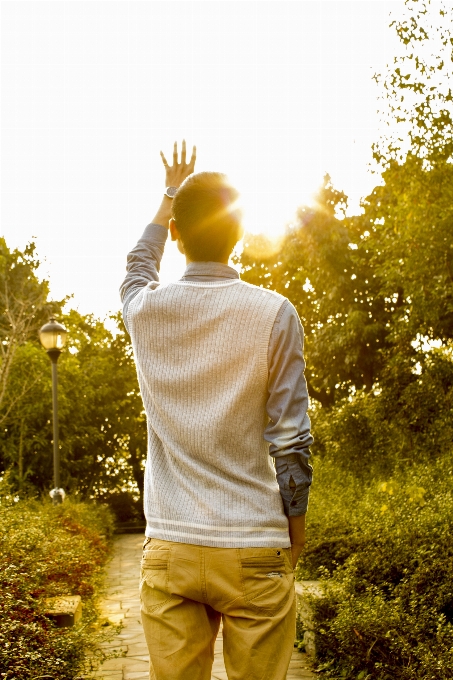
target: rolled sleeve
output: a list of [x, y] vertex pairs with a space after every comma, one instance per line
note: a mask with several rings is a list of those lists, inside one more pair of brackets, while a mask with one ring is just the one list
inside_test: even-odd
[[275, 459], [276, 474], [283, 502], [285, 513], [288, 516], [297, 516], [306, 514], [308, 507], [309, 491], [312, 479], [312, 469], [308, 461], [310, 455], [309, 448], [298, 453], [288, 454]]
[[312, 468], [309, 462], [311, 445], [314, 441], [310, 431], [310, 420], [307, 412], [309, 403], [307, 386], [304, 374], [305, 364], [303, 352], [303, 329], [296, 311], [290, 301], [285, 301], [275, 321], [270, 340], [268, 357], [269, 371], [267, 411], [269, 422], [265, 430], [265, 439], [270, 443], [269, 452], [274, 458], [277, 478], [286, 514], [291, 517], [307, 513], [309, 490], [312, 479]]

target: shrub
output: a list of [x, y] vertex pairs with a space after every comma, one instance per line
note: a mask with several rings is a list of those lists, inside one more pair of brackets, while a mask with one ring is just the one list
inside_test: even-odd
[[331, 409], [315, 408], [311, 415], [315, 437], [314, 452], [334, 458], [341, 472], [351, 472], [357, 477], [365, 480], [371, 476], [388, 476], [400, 462], [417, 462], [426, 463], [426, 455], [431, 460], [449, 449], [453, 438], [453, 345], [449, 345], [426, 353], [419, 352], [405, 359], [399, 356], [390, 362], [379, 385], [374, 391], [357, 391], [353, 398], [346, 398], [339, 402]]
[[140, 499], [135, 500], [131, 492], [127, 491], [118, 491], [114, 493], [105, 494], [105, 496], [100, 498], [99, 500], [107, 505], [113, 513], [116, 521], [120, 523], [127, 522], [139, 522], [144, 518], [142, 504]]
[[[113, 529], [113, 520], [107, 508], [90, 504], [74, 503], [67, 499], [63, 505], [53, 507], [49, 502], [27, 501], [16, 502], [6, 494], [2, 495], [0, 507], [1, 536], [0, 541], [0, 588], [3, 594], [0, 606], [0, 672], [3, 680], [31, 680], [36, 677], [48, 676], [60, 680], [73, 680], [77, 675], [88, 671], [87, 653], [94, 652], [102, 635], [96, 625], [95, 593], [101, 582], [103, 565], [109, 553], [109, 542]], [[81, 623], [71, 628], [58, 628], [45, 614], [44, 597], [63, 595], [81, 595], [83, 600], [83, 618]]]
[[447, 453], [432, 460], [426, 450], [423, 464], [404, 460], [394, 464], [393, 474], [374, 478], [360, 479], [348, 472], [337, 461], [327, 457], [315, 460], [315, 479], [308, 517], [308, 535], [305, 556], [298, 569], [298, 579], [321, 578], [326, 590], [326, 599], [314, 603], [320, 667], [329, 676], [356, 679], [444, 680], [453, 676], [453, 453]]

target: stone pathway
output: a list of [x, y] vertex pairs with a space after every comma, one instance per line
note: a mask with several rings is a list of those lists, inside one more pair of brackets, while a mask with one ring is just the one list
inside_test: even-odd
[[[102, 613], [104, 617], [114, 623], [122, 622], [123, 628], [115, 638], [106, 647], [123, 652], [124, 656], [107, 660], [96, 673], [97, 679], [114, 680], [149, 680], [149, 658], [140, 618], [140, 608], [138, 590], [139, 568], [144, 536], [137, 534], [119, 536], [116, 540], [113, 557], [107, 566], [106, 585], [107, 585], [105, 598], [102, 603]], [[286, 680], [310, 680], [316, 677], [310, 668], [306, 655], [294, 650]], [[228, 680], [223, 660], [222, 636], [220, 632], [215, 645], [215, 654], [212, 675], [212, 680]]]

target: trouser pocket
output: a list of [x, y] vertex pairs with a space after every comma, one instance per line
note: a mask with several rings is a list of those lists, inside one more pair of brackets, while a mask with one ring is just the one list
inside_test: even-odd
[[145, 550], [141, 561], [140, 582], [140, 595], [141, 607], [143, 611], [149, 614], [153, 613], [170, 600], [172, 596], [168, 591], [168, 577], [170, 553], [169, 549], [153, 549], [151, 544], [151, 549]]
[[250, 607], [258, 611], [271, 615], [277, 613], [286, 603], [293, 587], [293, 574], [292, 569], [284, 550], [258, 549], [241, 549], [242, 553], [248, 550], [252, 550], [254, 554], [242, 554], [240, 558], [241, 565], [242, 585], [244, 598]]

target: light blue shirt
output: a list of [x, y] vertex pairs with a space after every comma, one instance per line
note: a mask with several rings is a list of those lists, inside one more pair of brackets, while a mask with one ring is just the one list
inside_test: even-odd
[[[286, 514], [290, 516], [304, 515], [307, 511], [309, 491], [312, 478], [312, 468], [308, 461], [310, 456], [309, 446], [314, 442], [310, 432], [310, 422], [307, 412], [309, 402], [306, 381], [304, 375], [305, 364], [303, 352], [303, 329], [295, 308], [289, 301], [285, 300], [276, 317], [269, 341], [268, 356], [269, 373], [268, 388], [269, 395], [266, 406], [269, 422], [264, 433], [264, 439], [270, 443], [269, 452], [274, 458], [277, 478]], [[149, 224], [127, 259], [127, 273], [120, 290], [123, 307], [123, 316], [126, 322], [128, 305], [135, 295], [145, 286], [153, 282], [157, 284], [159, 280], [159, 269], [169, 231], [161, 225]], [[239, 278], [239, 274], [229, 266], [218, 262], [190, 262], [181, 281], [209, 281]]]

